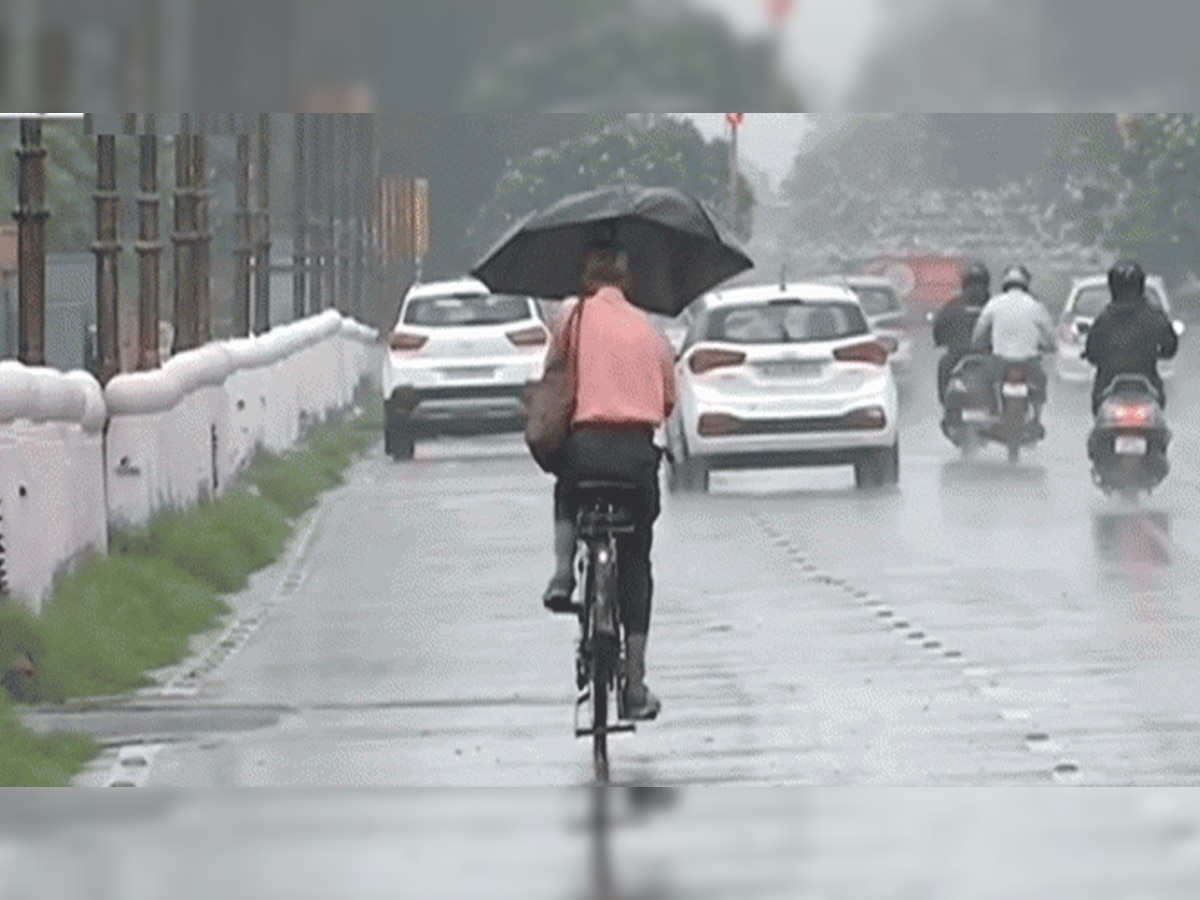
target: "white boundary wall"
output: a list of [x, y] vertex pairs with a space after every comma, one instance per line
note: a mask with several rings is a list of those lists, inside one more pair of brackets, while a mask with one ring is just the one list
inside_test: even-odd
[[215, 343], [175, 356], [156, 371], [116, 375], [103, 390], [90, 374], [29, 367], [10, 361], [0, 362], [0, 575], [0, 588], [39, 611], [57, 574], [91, 550], [106, 552], [108, 528], [145, 524], [159, 509], [188, 507], [223, 490], [261, 447], [280, 452], [297, 444], [305, 426], [349, 405], [360, 382], [377, 376], [380, 350], [377, 331], [330, 310], [256, 337]]

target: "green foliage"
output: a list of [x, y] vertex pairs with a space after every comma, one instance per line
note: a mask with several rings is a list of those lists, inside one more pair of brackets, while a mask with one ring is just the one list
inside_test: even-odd
[[47, 787], [64, 786], [97, 751], [96, 742], [89, 737], [77, 734], [57, 734], [39, 736], [24, 728], [17, 719], [3, 691], [0, 691], [0, 785], [11, 787]]
[[[509, 168], [500, 179], [491, 198], [481, 211], [468, 235], [481, 251], [517, 221], [569, 194], [605, 185], [625, 183], [676, 187], [687, 191], [721, 209], [725, 206], [722, 195], [726, 176], [728, 145], [723, 141], [706, 142], [692, 122], [659, 116], [649, 127], [640, 128], [628, 120], [609, 124], [580, 138], [565, 141], [552, 148], [542, 147]], [[748, 237], [754, 199], [753, 190], [745, 177], [740, 175], [738, 189], [739, 214], [735, 227], [743, 238]]]

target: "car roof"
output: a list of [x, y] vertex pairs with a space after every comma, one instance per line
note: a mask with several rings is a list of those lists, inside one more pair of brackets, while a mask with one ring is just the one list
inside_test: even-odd
[[887, 276], [877, 275], [864, 275], [839, 275], [822, 277], [814, 280], [819, 282], [842, 285], [852, 288], [858, 287], [863, 288], [881, 288], [897, 292], [895, 283]]
[[860, 306], [859, 298], [848, 288], [821, 282], [790, 282], [784, 285], [777, 284], [744, 286], [707, 294], [703, 299], [703, 306], [708, 309], [775, 300], [792, 298], [815, 303], [847, 303]]
[[[1079, 277], [1072, 279], [1072, 292], [1085, 288], [1098, 287], [1107, 287], [1107, 273]], [[1146, 282], [1153, 285], [1165, 295], [1165, 284], [1161, 276], [1153, 275], [1146, 275]]]
[[488, 287], [482, 282], [472, 278], [462, 278], [413, 284], [405, 298], [440, 297], [458, 295], [487, 295], [491, 293]]

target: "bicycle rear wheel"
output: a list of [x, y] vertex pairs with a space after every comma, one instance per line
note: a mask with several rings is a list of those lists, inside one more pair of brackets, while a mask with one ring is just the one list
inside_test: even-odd
[[607, 785], [609, 781], [609, 766], [607, 742], [609, 678], [609, 669], [606, 659], [608, 654], [598, 645], [604, 643], [602, 639], [596, 641], [597, 645], [594, 659], [592, 691], [593, 705], [593, 752], [594, 774], [596, 784], [602, 786]]

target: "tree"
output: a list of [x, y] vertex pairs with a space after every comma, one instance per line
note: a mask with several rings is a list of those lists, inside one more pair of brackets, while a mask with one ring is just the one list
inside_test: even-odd
[[[477, 252], [484, 250], [518, 220], [566, 195], [610, 184], [631, 183], [684, 189], [718, 208], [722, 207], [729, 145], [720, 139], [707, 143], [691, 121], [663, 117], [644, 129], [629, 121], [610, 124], [579, 138], [562, 142], [554, 147], [543, 147], [506, 169], [467, 234]], [[754, 191], [746, 177], [740, 176], [736, 193], [737, 213], [733, 226], [743, 239], [750, 237]]]

